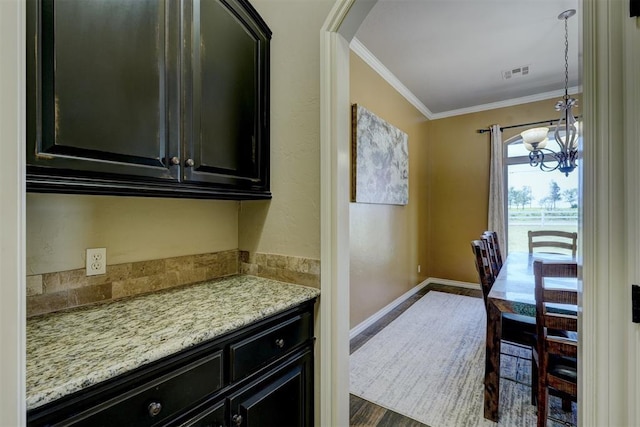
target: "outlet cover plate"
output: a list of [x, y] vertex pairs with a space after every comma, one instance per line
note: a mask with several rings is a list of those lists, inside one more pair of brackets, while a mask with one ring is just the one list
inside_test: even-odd
[[86, 275], [89, 276], [95, 275], [106, 274], [106, 248], [90, 248], [86, 250]]

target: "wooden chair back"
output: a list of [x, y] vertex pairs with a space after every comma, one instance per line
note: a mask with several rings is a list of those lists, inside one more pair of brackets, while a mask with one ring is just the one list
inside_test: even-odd
[[570, 251], [572, 256], [575, 258], [577, 250], [577, 233], [554, 230], [540, 230], [536, 231], [528, 231], [528, 241], [529, 253], [533, 253], [535, 248], [547, 248], [562, 249]]
[[564, 399], [577, 400], [577, 337], [578, 325], [577, 316], [572, 314], [562, 314], [548, 310], [549, 304], [577, 305], [578, 295], [576, 290], [563, 289], [545, 285], [545, 278], [577, 278], [577, 263], [552, 263], [535, 260], [534, 265], [536, 305], [536, 325], [537, 345], [534, 354], [534, 362], [537, 366], [537, 382], [538, 427], [546, 426], [548, 409], [547, 399], [548, 388]]
[[485, 241], [487, 248], [488, 253], [492, 266], [492, 271], [495, 278], [502, 267], [503, 263], [502, 256], [498, 240], [497, 233], [493, 231], [486, 231], [482, 234], [481, 239]]
[[478, 272], [479, 278], [484, 300], [486, 306], [488, 296], [495, 279], [492, 271], [491, 264], [485, 240], [473, 240], [471, 243], [472, 251], [474, 255], [476, 268]]

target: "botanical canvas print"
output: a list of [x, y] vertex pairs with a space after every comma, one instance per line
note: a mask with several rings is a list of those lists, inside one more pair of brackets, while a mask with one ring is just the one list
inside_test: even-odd
[[366, 203], [404, 205], [408, 204], [408, 135], [361, 106], [353, 103], [352, 110], [352, 125], [353, 129], [352, 144], [352, 201]]

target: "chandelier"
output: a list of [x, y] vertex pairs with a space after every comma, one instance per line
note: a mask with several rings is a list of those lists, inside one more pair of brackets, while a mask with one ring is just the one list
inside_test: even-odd
[[572, 112], [572, 108], [577, 105], [577, 100], [568, 96], [568, 27], [567, 20], [577, 12], [573, 8], [558, 15], [558, 19], [564, 20], [565, 28], [565, 89], [563, 98], [556, 103], [555, 109], [561, 113], [554, 132], [554, 139], [560, 148], [557, 152], [546, 147], [548, 142], [547, 137], [549, 129], [544, 127], [529, 129], [521, 133], [524, 146], [529, 152], [530, 166], [538, 167], [543, 171], [551, 171], [558, 170], [567, 176], [575, 169], [578, 152], [578, 141], [579, 127]]

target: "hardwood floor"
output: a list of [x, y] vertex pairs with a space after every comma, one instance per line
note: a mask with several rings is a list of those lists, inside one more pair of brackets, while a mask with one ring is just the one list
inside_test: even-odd
[[[418, 427], [426, 425], [387, 409], [353, 395], [350, 395], [350, 426], [383, 427]], [[432, 290], [436, 291], [482, 298], [482, 294], [480, 290], [469, 289], [436, 284], [430, 284], [422, 289], [364, 331], [352, 339], [350, 343], [350, 353], [354, 352], [427, 293]]]

